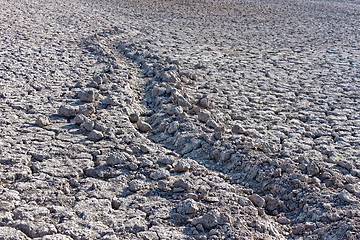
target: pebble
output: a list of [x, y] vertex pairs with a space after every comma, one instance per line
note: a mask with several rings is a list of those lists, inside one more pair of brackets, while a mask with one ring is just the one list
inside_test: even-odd
[[278, 200], [273, 197], [269, 195], [266, 195], [264, 198], [266, 202], [266, 209], [272, 212], [272, 211], [276, 210], [279, 205], [279, 200]]
[[308, 174], [312, 176], [316, 175], [320, 173], [320, 169], [315, 161], [311, 161], [307, 166], [307, 170]]
[[85, 115], [81, 114], [77, 114], [74, 119], [75, 124], [79, 125], [81, 124], [87, 119]]
[[196, 228], [199, 232], [204, 232], [204, 229], [202, 224], [198, 224], [197, 223]]
[[337, 165], [338, 165], [348, 170], [351, 170], [353, 167], [354, 166], [350, 163], [346, 161], [342, 160], [338, 161], [337, 160]]
[[91, 132], [94, 128], [94, 122], [86, 118], [83, 119], [85, 120], [81, 123], [80, 127], [85, 130]]
[[194, 214], [199, 211], [199, 208], [197, 202], [192, 199], [186, 199], [186, 200], [182, 202], [178, 205], [177, 210], [178, 213], [186, 215], [187, 214]]
[[106, 163], [111, 166], [119, 165], [120, 164], [124, 164], [129, 158], [128, 154], [120, 152], [121, 153], [113, 153], [108, 156], [106, 160]]
[[210, 99], [206, 97], [205, 97], [201, 99], [200, 100], [199, 102], [200, 106], [201, 106], [205, 108], [207, 108], [207, 109], [212, 107], [212, 103]]
[[80, 100], [84, 102], [96, 102], [94, 101], [98, 98], [98, 94], [95, 90], [92, 89], [79, 93], [80, 97]]
[[344, 189], [344, 190], [341, 191], [338, 195], [339, 198], [343, 201], [349, 203], [354, 202], [358, 202], [356, 201], [355, 200], [348, 191]]
[[206, 125], [211, 128], [216, 129], [218, 127], [218, 123], [217, 125], [216, 121], [212, 120], [210, 120], [206, 122]]
[[105, 97], [107, 98], [103, 99], [102, 104], [107, 105], [116, 106], [120, 105], [120, 103], [117, 98], [116, 98], [113, 96], [108, 96], [110, 97]]
[[59, 115], [64, 117], [69, 118], [75, 117], [79, 110], [77, 107], [63, 105], [59, 107], [58, 113]]
[[169, 171], [168, 171], [164, 169], [158, 169], [160, 170], [156, 170], [150, 174], [150, 178], [154, 180], [156, 180], [165, 179], [169, 177], [170, 175]]
[[200, 111], [198, 114], [198, 120], [201, 122], [206, 123], [210, 118], [210, 113], [207, 111]]
[[257, 194], [253, 194], [249, 196], [249, 198], [253, 204], [257, 207], [263, 207], [265, 203], [265, 200]]
[[161, 164], [168, 165], [172, 165], [175, 161], [176, 160], [170, 157], [160, 157], [157, 162]]
[[203, 199], [207, 202], [213, 203], [218, 202], [220, 201], [218, 197], [209, 196], [205, 196]]
[[48, 117], [44, 116], [39, 116], [36, 121], [35, 124], [40, 127], [44, 127], [50, 125], [50, 119]]
[[134, 123], [138, 122], [139, 118], [139, 115], [136, 113], [132, 113], [131, 115], [130, 113], [129, 120], [133, 123]]
[[143, 121], [138, 121], [137, 124], [138, 129], [143, 132], [148, 132], [152, 131], [152, 129], [151, 125]]
[[183, 179], [179, 179], [175, 181], [173, 185], [175, 186], [173, 187], [180, 187], [187, 191], [189, 191], [192, 187], [192, 186], [191, 182], [187, 181], [186, 181]]
[[218, 127], [214, 129], [216, 130], [215, 131], [214, 135], [215, 139], [220, 140], [224, 137], [225, 133], [225, 128], [223, 127]]
[[280, 224], [287, 225], [291, 223], [291, 220], [283, 216], [279, 217], [277, 220]]
[[294, 230], [292, 230], [294, 234], [299, 235], [303, 234], [305, 231], [305, 229], [304, 224], [298, 224], [292, 229]]
[[144, 144], [145, 145], [140, 145], [140, 151], [143, 153], [151, 153], [153, 149], [149, 146]]
[[94, 141], [98, 141], [102, 139], [103, 139], [104, 135], [103, 136], [102, 132], [96, 130], [92, 130], [89, 134], [88, 137], [89, 139]]
[[210, 230], [215, 227], [219, 224], [219, 219], [220, 215], [219, 211], [214, 209], [215, 210], [211, 210], [210, 212], [199, 218], [193, 219], [191, 223], [194, 226], [198, 226], [196, 225], [201, 224], [205, 229]]
[[140, 180], [139, 180], [135, 179], [137, 180], [132, 180], [129, 184], [129, 188], [132, 192], [136, 192], [144, 188], [144, 182]]
[[178, 131], [179, 127], [179, 123], [176, 121], [175, 121], [171, 123], [168, 128], [167, 131], [169, 134], [173, 134]]
[[183, 160], [179, 160], [174, 167], [174, 171], [177, 172], [185, 172], [189, 170], [190, 168], [190, 164], [187, 162]]
[[128, 165], [129, 169], [133, 171], [137, 170], [138, 168], [138, 164], [134, 163], [135, 162], [130, 162]]
[[96, 110], [94, 106], [89, 104], [85, 104], [87, 105], [82, 105], [79, 109], [79, 113], [84, 114], [82, 115], [88, 116], [88, 117], [94, 113], [95, 113], [95, 109]]
[[232, 129], [232, 133], [243, 134], [247, 133], [246, 132], [245, 129], [241, 126], [237, 124], [235, 124], [234, 126], [233, 124], [231, 131]]

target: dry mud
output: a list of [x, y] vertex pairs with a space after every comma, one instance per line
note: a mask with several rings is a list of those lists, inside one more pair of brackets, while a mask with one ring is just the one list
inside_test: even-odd
[[61, 0], [0, 0], [0, 239], [296, 239], [360, 239], [360, 103], [360, 1], [250, 1], [221, 0], [183, 1]]

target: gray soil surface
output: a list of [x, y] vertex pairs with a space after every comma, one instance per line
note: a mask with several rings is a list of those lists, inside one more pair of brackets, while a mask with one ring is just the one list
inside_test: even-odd
[[356, 0], [307, 1], [303, 0], [128, 0], [0, 0], [0, 239], [112, 239], [245, 239], [360, 239], [360, 2]]

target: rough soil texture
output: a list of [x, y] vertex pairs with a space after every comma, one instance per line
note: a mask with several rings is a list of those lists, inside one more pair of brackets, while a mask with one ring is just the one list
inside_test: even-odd
[[321, 1], [201, 0], [128, 0], [0, 0], [0, 239], [148, 239], [360, 239], [360, 4], [358, 0]]

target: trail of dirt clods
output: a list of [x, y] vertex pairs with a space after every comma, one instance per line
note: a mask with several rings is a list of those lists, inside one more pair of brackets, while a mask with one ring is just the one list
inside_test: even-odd
[[0, 239], [148, 239], [360, 239], [360, 97], [360, 2], [356, 0], [321, 1], [203, 0], [136, 1], [118, 0], [35, 0], [0, 0]]

